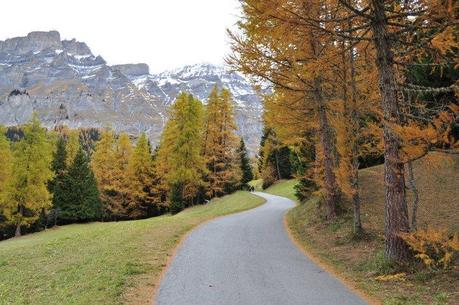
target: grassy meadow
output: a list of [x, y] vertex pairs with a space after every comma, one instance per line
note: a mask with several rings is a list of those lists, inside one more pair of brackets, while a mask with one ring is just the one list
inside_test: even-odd
[[[360, 175], [362, 206], [362, 221], [366, 234], [363, 239], [355, 240], [352, 236], [352, 215], [351, 211], [335, 222], [325, 224], [318, 214], [318, 198], [313, 198], [291, 210], [287, 215], [287, 221], [292, 234], [307, 252], [338, 273], [353, 286], [385, 305], [419, 305], [423, 304], [444, 305], [459, 304], [459, 270], [457, 262], [452, 271], [437, 271], [419, 270], [418, 266], [408, 266], [406, 280], [381, 282], [375, 279], [378, 275], [398, 273], [393, 264], [385, 259], [383, 253], [384, 237], [384, 207], [383, 166], [377, 166], [361, 170]], [[414, 169], [417, 186], [420, 192], [420, 203], [418, 213], [418, 227], [423, 228], [428, 224], [436, 228], [446, 228], [451, 232], [459, 232], [459, 157], [437, 153], [431, 153], [426, 157], [415, 162]], [[266, 192], [294, 199], [294, 179], [278, 183], [269, 188]], [[407, 190], [409, 203], [411, 199], [411, 191]]]
[[238, 192], [212, 201], [208, 205], [190, 208], [176, 215], [167, 215], [143, 220], [105, 223], [77, 224], [59, 227], [42, 232], [0, 242], [0, 305], [25, 304], [79, 304], [83, 305], [92, 304], [151, 304], [154, 292], [160, 276], [175, 248], [184, 235], [199, 224], [216, 217], [246, 210], [262, 204], [264, 200], [247, 192]]

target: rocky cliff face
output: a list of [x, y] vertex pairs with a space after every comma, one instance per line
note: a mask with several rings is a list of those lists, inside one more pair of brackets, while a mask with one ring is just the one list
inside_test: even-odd
[[59, 32], [33, 32], [26, 36], [0, 41], [0, 124], [9, 125], [23, 124], [29, 120], [35, 110], [46, 127], [51, 128], [57, 125], [67, 125], [72, 128], [83, 127], [111, 127], [118, 132], [125, 131], [134, 136], [146, 131], [153, 143], [158, 143], [160, 134], [167, 119], [167, 109], [180, 91], [187, 91], [205, 101], [214, 84], [229, 88], [234, 95], [236, 116], [240, 134], [244, 137], [250, 149], [255, 152], [261, 132], [261, 120], [262, 106], [259, 98], [245, 79], [237, 73], [229, 73], [221, 67], [206, 64], [190, 66], [152, 76], [146, 64], [134, 64], [109, 66], [102, 57], [93, 55], [85, 43], [72, 40], [61, 40]]
[[38, 113], [45, 126], [49, 128], [64, 124], [73, 128], [82, 127], [111, 127], [117, 131], [125, 131], [134, 135], [146, 131], [153, 140], [158, 138], [165, 122], [166, 107], [158, 98], [138, 88], [118, 69], [107, 65], [102, 57], [93, 55], [86, 44], [72, 40], [61, 41], [59, 32], [34, 32], [25, 37], [15, 38], [0, 42], [0, 124], [11, 125], [23, 124], [30, 119], [33, 111]]

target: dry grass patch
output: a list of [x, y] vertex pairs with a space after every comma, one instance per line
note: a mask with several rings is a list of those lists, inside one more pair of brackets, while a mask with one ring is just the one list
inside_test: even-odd
[[[362, 203], [362, 219], [366, 234], [358, 240], [352, 236], [352, 214], [348, 213], [341, 218], [331, 223], [325, 223], [319, 212], [317, 199], [312, 199], [290, 211], [286, 217], [292, 233], [308, 252], [315, 256], [341, 274], [359, 289], [387, 305], [448, 304], [459, 304], [459, 272], [457, 261], [453, 270], [433, 272], [421, 269], [418, 265], [406, 266], [402, 268], [385, 259], [383, 253], [384, 237], [384, 203], [383, 166], [378, 166], [360, 171], [360, 176]], [[428, 157], [415, 162], [415, 176], [421, 198], [418, 214], [418, 227], [430, 226], [447, 228], [451, 232], [459, 232], [459, 157], [438, 153], [432, 153]], [[268, 192], [290, 197], [294, 192], [292, 182], [279, 184], [267, 190]], [[385, 278], [375, 279], [381, 275], [393, 275], [405, 271], [407, 276], [397, 276], [383, 282]], [[407, 198], [411, 203], [411, 194]]]

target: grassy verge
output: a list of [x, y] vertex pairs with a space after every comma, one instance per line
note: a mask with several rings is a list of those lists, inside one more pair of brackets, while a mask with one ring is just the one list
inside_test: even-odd
[[296, 180], [282, 180], [273, 185], [266, 190], [264, 191], [267, 193], [284, 197], [288, 198], [294, 201], [297, 201], [294, 188], [297, 182]]
[[199, 224], [216, 217], [253, 208], [263, 203], [263, 199], [246, 192], [239, 192], [222, 198], [213, 200], [207, 206], [196, 206], [174, 216], [168, 215], [144, 220], [109, 223], [97, 223], [66, 226], [19, 238], [0, 242], [0, 304], [99, 304], [150, 304], [159, 277], [175, 247], [185, 234]]
[[263, 181], [262, 179], [256, 179], [258, 180], [253, 180], [248, 183], [250, 186], [254, 187], [254, 190], [257, 191], [262, 191], [262, 187]]
[[[363, 239], [355, 240], [352, 235], [352, 214], [348, 213], [338, 220], [331, 223], [325, 223], [321, 217], [318, 207], [318, 200], [314, 198], [305, 203], [299, 205], [287, 214], [287, 222], [293, 236], [304, 248], [307, 252], [338, 273], [352, 286], [386, 305], [419, 305], [424, 304], [447, 305], [459, 304], [459, 271], [457, 264], [451, 271], [431, 271], [412, 266], [407, 270], [408, 275], [404, 281], [376, 281], [378, 275], [398, 273], [396, 266], [384, 258], [383, 251], [384, 202], [383, 181], [383, 168], [378, 166], [360, 171], [363, 224], [367, 234]], [[431, 154], [425, 159], [415, 162], [415, 172], [417, 185], [421, 193], [421, 200], [418, 214], [419, 226], [424, 228], [427, 224], [437, 227], [445, 227], [452, 231], [458, 231], [459, 207], [457, 182], [459, 178], [459, 159], [439, 154]], [[294, 199], [294, 181], [284, 181], [269, 188], [266, 192]]]

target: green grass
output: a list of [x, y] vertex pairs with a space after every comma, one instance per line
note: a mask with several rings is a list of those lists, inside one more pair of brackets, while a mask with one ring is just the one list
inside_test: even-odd
[[294, 201], [297, 201], [294, 188], [297, 183], [297, 180], [281, 180], [265, 190], [265, 192], [271, 194], [285, 197], [290, 199]]
[[[399, 267], [387, 260], [383, 254], [384, 238], [384, 186], [382, 165], [360, 170], [360, 180], [362, 207], [362, 220], [366, 235], [359, 239], [354, 239], [352, 233], [352, 213], [350, 212], [331, 222], [324, 222], [317, 207], [319, 199], [313, 198], [289, 211], [287, 215], [287, 222], [293, 236], [308, 252], [349, 281], [361, 291], [387, 305], [442, 304], [459, 304], [459, 295], [456, 290], [459, 285], [459, 266], [455, 265], [452, 271], [433, 272], [417, 268], [405, 270], [408, 274], [406, 281], [393, 282], [380, 282], [375, 279], [376, 275], [397, 273]], [[458, 220], [459, 214], [459, 190], [456, 185], [459, 180], [459, 157], [436, 153], [431, 153], [426, 157], [416, 161], [414, 167], [417, 186], [420, 191], [420, 203], [418, 213], [418, 223], [420, 228], [430, 225], [436, 228], [443, 227], [454, 233], [459, 230]], [[294, 187], [296, 180], [279, 182], [265, 191], [269, 193], [294, 199]], [[408, 189], [408, 202], [411, 203], [411, 195]], [[349, 203], [345, 207], [350, 208]]]
[[207, 220], [220, 216], [249, 209], [262, 204], [264, 200], [247, 192], [238, 192], [231, 195], [211, 201], [208, 205], [190, 208], [174, 216], [168, 215], [144, 220], [108, 223], [97, 223], [65, 226], [11, 240], [0, 242], [0, 304], [60, 304], [143, 304], [150, 303], [159, 277], [179, 240], [194, 227]]
[[262, 179], [256, 179], [258, 180], [253, 180], [248, 183], [249, 185], [254, 187], [255, 191], [262, 191], [262, 187], [263, 181]]

